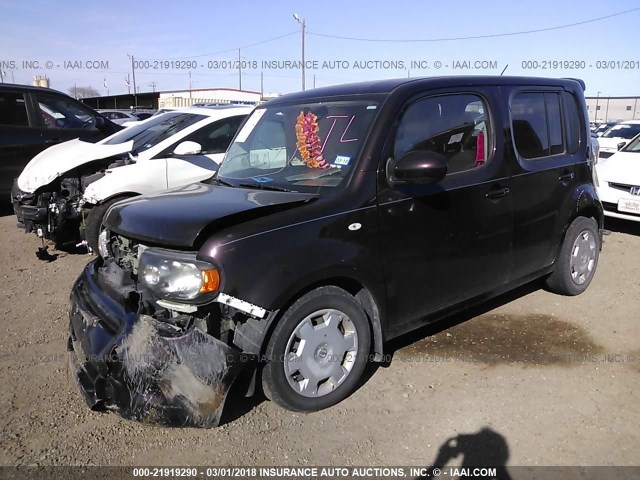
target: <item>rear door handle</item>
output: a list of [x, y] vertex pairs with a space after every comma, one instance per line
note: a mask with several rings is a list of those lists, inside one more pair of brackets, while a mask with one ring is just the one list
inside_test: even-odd
[[505, 188], [498, 189], [492, 190], [486, 194], [486, 197], [493, 200], [494, 199], [500, 198], [505, 196], [510, 193], [510, 189], [505, 187]]
[[563, 183], [569, 182], [575, 178], [575, 173], [571, 172], [569, 173], [565, 173], [559, 176], [559, 181]]

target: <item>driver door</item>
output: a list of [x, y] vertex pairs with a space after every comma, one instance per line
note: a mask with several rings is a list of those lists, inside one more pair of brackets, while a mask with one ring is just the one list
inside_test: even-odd
[[384, 168], [380, 169], [379, 186], [379, 206], [388, 290], [388, 306], [389, 328], [392, 335], [404, 332], [466, 301], [490, 292], [508, 281], [512, 263], [513, 211], [508, 170], [503, 160], [504, 140], [500, 120], [499, 98], [494, 91], [478, 87], [472, 90], [456, 91], [422, 97], [405, 106], [399, 120], [392, 147], [386, 156], [393, 163], [409, 151], [426, 150], [444, 156], [447, 161], [448, 172], [442, 181], [428, 184], [389, 184]]
[[[170, 148], [167, 157], [167, 179], [169, 188], [186, 185], [204, 180], [214, 175], [217, 170], [232, 139], [245, 117], [244, 115], [238, 115], [213, 122], [188, 135]], [[176, 146], [185, 141], [197, 142], [201, 147], [200, 153], [189, 155], [176, 155], [172, 153]]]

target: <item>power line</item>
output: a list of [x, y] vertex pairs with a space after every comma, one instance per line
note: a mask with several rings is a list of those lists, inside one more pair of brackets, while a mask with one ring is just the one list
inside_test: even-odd
[[321, 37], [355, 41], [374, 42], [404, 43], [419, 42], [438, 42], [449, 41], [468, 40], [500, 37], [520, 35], [544, 32], [555, 30], [568, 28], [595, 22], [633, 12], [640, 10], [640, 7], [604, 16], [595, 18], [579, 22], [557, 26], [532, 30], [515, 32], [482, 35], [462, 37], [453, 37], [426, 39], [384, 39], [362, 38], [341, 36], [319, 33], [308, 31], [307, 34]]
[[235, 52], [239, 49], [244, 49], [260, 45], [284, 38], [299, 33], [299, 31], [295, 31], [289, 33], [268, 39], [254, 43], [242, 46], [214, 52], [195, 55], [175, 57], [149, 58], [143, 58], [143, 60], [171, 60], [193, 58], [198, 58], [200, 57], [217, 55], [222, 53]]

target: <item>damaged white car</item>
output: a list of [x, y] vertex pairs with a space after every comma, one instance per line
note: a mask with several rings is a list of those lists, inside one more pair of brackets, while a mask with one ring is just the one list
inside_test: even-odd
[[165, 113], [119, 132], [95, 144], [75, 139], [49, 148], [32, 159], [14, 183], [11, 198], [19, 226], [59, 245], [83, 244], [95, 251], [103, 216], [111, 205], [126, 198], [186, 185], [209, 178], [214, 174], [227, 148], [240, 125], [253, 108], [242, 106], [216, 109], [195, 108]]

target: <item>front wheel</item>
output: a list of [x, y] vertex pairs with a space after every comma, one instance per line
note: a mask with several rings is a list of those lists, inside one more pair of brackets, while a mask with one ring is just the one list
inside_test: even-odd
[[355, 390], [366, 366], [371, 344], [370, 326], [366, 314], [355, 298], [340, 288], [328, 286], [316, 289], [303, 296], [286, 311], [276, 326], [266, 349], [267, 362], [262, 370], [262, 385], [266, 396], [282, 407], [294, 411], [309, 412], [329, 407], [344, 399]]
[[104, 216], [111, 206], [116, 203], [129, 197], [117, 197], [106, 202], [95, 206], [90, 210], [85, 221], [85, 239], [88, 245], [96, 255], [98, 252], [98, 241], [100, 233], [102, 230], [102, 223]]
[[597, 222], [593, 218], [578, 217], [571, 224], [567, 230], [565, 237], [557, 257], [553, 273], [546, 280], [547, 288], [555, 293], [572, 296], [584, 292], [591, 282], [595, 273], [598, 262], [601, 245]]

